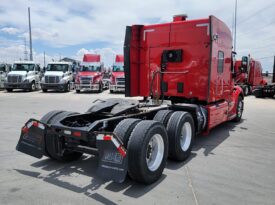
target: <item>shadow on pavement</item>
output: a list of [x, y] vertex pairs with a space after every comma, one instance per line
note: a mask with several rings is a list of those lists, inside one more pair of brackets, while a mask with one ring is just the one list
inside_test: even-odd
[[[246, 120], [247, 119], [242, 119], [241, 121], [237, 123], [233, 122], [227, 122], [220, 125], [216, 127], [206, 136], [200, 135], [195, 138], [195, 140], [191, 155], [190, 156], [186, 161], [182, 162], [173, 161], [169, 160], [167, 162], [166, 168], [173, 170], [179, 169], [185, 165], [198, 155], [197, 154], [196, 152], [203, 150], [203, 154], [206, 156], [210, 155], [214, 155], [214, 154], [213, 150], [226, 140], [230, 136], [230, 132], [234, 131], [235, 128], [240, 124]], [[246, 129], [248, 128], [242, 127], [239, 128], [242, 129]]]
[[[19, 173], [31, 177], [41, 179], [46, 182], [63, 188], [77, 193], [82, 193], [104, 204], [116, 204], [103, 196], [95, 192], [97, 190], [103, 186], [105, 186], [104, 189], [114, 192], [121, 192], [125, 195], [130, 197], [137, 198], [142, 196], [147, 193], [163, 181], [167, 177], [163, 173], [162, 177], [158, 181], [153, 184], [149, 185], [145, 185], [139, 184], [134, 182], [128, 178], [126, 178], [125, 182], [121, 184], [113, 182], [100, 179], [96, 174], [98, 161], [96, 157], [92, 156], [84, 156], [82, 159], [74, 162], [64, 164], [48, 159], [44, 159], [40, 161], [31, 164], [31, 166], [37, 168], [41, 169], [41, 172], [35, 172], [26, 170], [14, 169]], [[83, 176], [90, 178], [92, 178], [91, 181], [82, 183], [77, 178]], [[52, 172], [49, 174], [42, 174], [43, 170]], [[64, 181], [64, 177], [68, 179]]]
[[[48, 159], [44, 159], [30, 165], [33, 167], [41, 169], [41, 172], [45, 171], [52, 172], [49, 174], [43, 174], [39, 172], [28, 171], [26, 170], [14, 169], [19, 173], [28, 176], [40, 179], [51, 184], [70, 190], [77, 193], [82, 193], [104, 204], [116, 204], [116, 203], [95, 192], [104, 185], [104, 189], [114, 192], [122, 192], [123, 194], [133, 198], [138, 198], [144, 195], [161, 183], [166, 177], [165, 173], [156, 183], [149, 185], [144, 185], [133, 182], [131, 179], [127, 178], [124, 183], [120, 184], [114, 182], [101, 180], [96, 174], [98, 161], [96, 157], [84, 155], [80, 160], [65, 164]], [[184, 162], [177, 162], [168, 160], [166, 167], [168, 169], [175, 170], [181, 168], [198, 155], [195, 152], [202, 149], [205, 156], [213, 154], [213, 150], [227, 139], [236, 126], [244, 121], [243, 119], [241, 122], [237, 123], [228, 122], [221, 125], [212, 130], [208, 136], [201, 136], [197, 137], [190, 157]], [[79, 185], [79, 177], [84, 176], [93, 179], [89, 182]], [[64, 181], [64, 177], [70, 178], [66, 181]]]

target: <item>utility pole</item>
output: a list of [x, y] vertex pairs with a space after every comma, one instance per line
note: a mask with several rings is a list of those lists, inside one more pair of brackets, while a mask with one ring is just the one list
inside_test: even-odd
[[44, 68], [46, 67], [45, 64], [46, 66], [45, 61], [45, 50], [44, 53]]
[[27, 45], [26, 38], [25, 36], [24, 41], [24, 47], [25, 45], [24, 50], [24, 61], [27, 61], [28, 59], [28, 54], [27, 47], [26, 43]]
[[273, 72], [272, 83], [275, 83], [275, 55], [274, 57], [273, 68]]
[[235, 22], [234, 20], [235, 23], [234, 28], [235, 26], [234, 31], [234, 50], [236, 53], [236, 33], [237, 19], [237, 0], [235, 0]]
[[30, 45], [30, 61], [33, 61], [32, 44], [32, 40], [31, 27], [30, 11], [30, 7], [28, 7], [28, 13], [29, 27], [29, 37], [30, 43], [29, 41]]

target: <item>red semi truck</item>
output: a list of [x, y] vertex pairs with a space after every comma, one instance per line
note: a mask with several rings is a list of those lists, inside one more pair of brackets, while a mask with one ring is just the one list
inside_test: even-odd
[[76, 76], [75, 82], [76, 92], [78, 93], [82, 90], [88, 90], [102, 92], [103, 90], [103, 64], [100, 59], [100, 55], [96, 54], [84, 54], [83, 59], [83, 61], [81, 62], [79, 70]]
[[125, 92], [125, 82], [124, 65], [124, 59], [123, 55], [116, 55], [115, 62], [112, 68], [111, 76], [110, 81], [110, 91], [111, 93], [116, 92]]
[[263, 98], [267, 97], [271, 98], [274, 97], [275, 93], [275, 56], [274, 59], [273, 70], [272, 83], [270, 84], [260, 85], [256, 87], [253, 91], [253, 95], [257, 98]]
[[187, 159], [191, 152], [195, 136], [199, 134], [207, 134], [214, 127], [224, 122], [241, 120], [243, 109], [243, 95], [242, 90], [239, 86], [235, 86], [232, 77], [233, 70], [232, 55], [232, 41], [231, 32], [225, 24], [214, 16], [208, 18], [193, 20], [187, 20], [185, 15], [174, 16], [174, 22], [152, 25], [139, 25], [127, 26], [124, 47], [124, 59], [126, 87], [125, 94], [128, 97], [142, 96], [144, 100], [128, 99], [111, 99], [94, 101], [86, 113], [82, 114], [64, 111], [51, 111], [39, 120], [31, 119], [23, 126], [17, 149], [22, 152], [38, 158], [47, 156], [55, 160], [68, 161], [79, 159], [83, 153], [97, 155], [99, 159], [98, 170], [98, 176], [117, 182], [123, 182], [127, 174], [135, 181], [148, 184], [153, 183], [161, 177], [168, 155], [171, 160], [182, 161]]
[[244, 56], [243, 55], [242, 60], [237, 60], [234, 67], [235, 71], [235, 83], [240, 86], [243, 90], [245, 96], [251, 94], [254, 89], [259, 86], [266, 85], [267, 83], [262, 74], [262, 67], [259, 61], [257, 61], [252, 58], [251, 59], [249, 54], [248, 56]]

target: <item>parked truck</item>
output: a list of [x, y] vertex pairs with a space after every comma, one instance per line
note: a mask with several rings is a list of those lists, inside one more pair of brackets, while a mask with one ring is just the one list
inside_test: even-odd
[[125, 82], [124, 65], [124, 59], [123, 55], [116, 55], [115, 60], [115, 62], [112, 68], [112, 70], [110, 80], [110, 91], [111, 93], [116, 92], [125, 92]]
[[43, 77], [41, 81], [41, 87], [43, 92], [47, 92], [49, 90], [55, 90], [69, 92], [71, 89], [73, 82], [73, 74], [72, 63], [68, 62], [49, 62], [47, 66]]
[[4, 88], [4, 83], [8, 73], [11, 69], [11, 65], [10, 64], [2, 63], [0, 65], [0, 89], [4, 89], [5, 87]]
[[78, 93], [82, 90], [86, 90], [102, 92], [104, 87], [103, 80], [103, 63], [101, 63], [101, 59], [100, 55], [96, 54], [84, 54], [83, 59], [83, 61], [81, 62], [79, 70], [76, 76], [75, 84], [76, 88], [76, 92]]
[[270, 98], [274, 97], [275, 93], [275, 56], [274, 59], [273, 70], [272, 83], [263, 85], [256, 86], [256, 87], [253, 91], [253, 95], [257, 98], [263, 98], [268, 97]]
[[237, 122], [241, 120], [243, 109], [243, 92], [239, 86], [235, 86], [232, 77], [233, 70], [232, 55], [232, 41], [231, 32], [225, 24], [213, 15], [208, 18], [193, 20], [187, 20], [185, 15], [174, 16], [173, 22], [153, 25], [139, 25], [127, 26], [124, 45], [125, 87], [125, 96], [130, 97], [144, 97], [140, 99], [117, 99], [95, 100], [85, 114], [58, 110], [49, 112], [39, 120], [35, 119], [28, 120], [22, 128], [21, 135], [17, 146], [17, 150], [38, 158], [47, 156], [55, 160], [68, 161], [79, 159], [83, 153], [93, 154], [99, 157], [98, 176], [117, 182], [123, 182], [128, 172], [132, 180], [147, 184], [153, 183], [161, 177], [168, 157], [173, 160], [184, 161], [189, 157], [193, 146], [195, 136], [199, 134], [208, 134], [211, 129], [224, 122], [233, 120]]
[[267, 84], [267, 83], [262, 74], [262, 67], [260, 62], [256, 60], [255, 60], [248, 55], [249, 56], [244, 56], [243, 55], [242, 60], [237, 60], [235, 64], [235, 81], [243, 90], [245, 96], [246, 96], [252, 93], [252, 89], [253, 90], [257, 87], [262, 86]]
[[15, 89], [21, 89], [29, 91], [33, 91], [39, 88], [41, 74], [40, 71], [40, 65], [36, 63], [33, 61], [15, 61], [11, 70], [12, 71], [8, 73], [5, 81], [4, 84], [5, 89], [9, 92], [12, 92], [14, 88]]

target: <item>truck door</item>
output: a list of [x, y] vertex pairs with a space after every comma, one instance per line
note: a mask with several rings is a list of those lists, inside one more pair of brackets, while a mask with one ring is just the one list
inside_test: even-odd
[[231, 65], [231, 61], [232, 55], [231, 57], [232, 47], [232, 38], [229, 30], [227, 26], [222, 22], [213, 16], [210, 16], [211, 28], [211, 63], [210, 94], [209, 96], [211, 101], [225, 100], [229, 100], [228, 98], [233, 90], [232, 84]]

